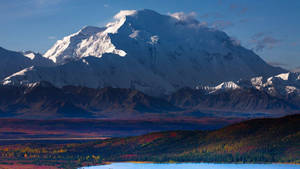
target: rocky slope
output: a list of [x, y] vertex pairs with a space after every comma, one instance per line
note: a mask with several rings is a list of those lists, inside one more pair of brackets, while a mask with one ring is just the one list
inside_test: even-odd
[[52, 118], [52, 119], [65, 117], [66, 118], [107, 118], [114, 119], [112, 118], [122, 119], [143, 117], [143, 113], [153, 113], [152, 117], [163, 115], [168, 112], [176, 111], [180, 109], [164, 100], [146, 95], [136, 90], [129, 89], [111, 88], [94, 89], [90, 88], [72, 86], [68, 86], [61, 88], [57, 88], [47, 82], [40, 82], [33, 85], [20, 87], [10, 86], [0, 86], [0, 113], [1, 117], [11, 117], [32, 118], [43, 119]]
[[227, 90], [209, 93], [205, 90], [199, 89], [183, 88], [172, 94], [164, 97], [153, 97], [136, 90], [131, 89], [113, 88], [109, 87], [105, 88], [96, 89], [77, 86], [66, 86], [62, 88], [58, 88], [47, 82], [40, 82], [34, 84], [19, 86], [14, 86], [4, 85], [0, 86], [0, 117], [11, 117], [41, 119], [74, 118], [131, 119], [147, 119], [190, 118], [217, 117], [221, 119], [224, 117], [263, 117], [270, 116], [275, 117], [295, 113], [300, 113], [300, 103], [295, 101], [300, 97], [287, 98], [275, 97], [266, 92], [253, 88], [233, 90]]

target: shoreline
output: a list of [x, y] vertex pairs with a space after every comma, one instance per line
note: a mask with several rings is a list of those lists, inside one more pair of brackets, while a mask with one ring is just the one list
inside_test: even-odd
[[48, 137], [50, 138], [24, 138], [8, 139], [0, 139], [0, 141], [59, 141], [63, 140], [61, 141], [76, 140], [101, 140], [110, 139], [110, 137], [78, 137], [62, 138], [54, 138]]
[[300, 165], [300, 163], [291, 163], [274, 162], [266, 163], [268, 162], [257, 163], [253, 162], [255, 163], [250, 163], [236, 162], [230, 163], [222, 162], [224, 163], [220, 162], [195, 162], [197, 161], [191, 162], [177, 162], [173, 161], [169, 162], [160, 162], [144, 161], [126, 161], [122, 162], [119, 161], [115, 162], [103, 162], [102, 166], [103, 165], [108, 165], [114, 163], [125, 163], [142, 164], [179, 164], [190, 163], [207, 164], [278, 164], [295, 165]]
[[[230, 165], [234, 164], [245, 165], [249, 164], [262, 165], [270, 165], [274, 164], [287, 165], [300, 165], [300, 163], [278, 163], [274, 162], [270, 163], [244, 163], [240, 162], [232, 163], [212, 162], [172, 162], [174, 161], [168, 162], [162, 162], [142, 161], [127, 161], [119, 162], [121, 161], [118, 161], [114, 162], [106, 162], [90, 165], [84, 165], [76, 167], [76, 168], [80, 169], [86, 167], [96, 166], [100, 166], [109, 165], [115, 163], [123, 163], [142, 164], [226, 164]], [[28, 163], [24, 163], [24, 161], [11, 161], [11, 164], [8, 163], [3, 161], [1, 162], [0, 160], [0, 169], [1, 167], [5, 167], [8, 169], [15, 169], [12, 167], [16, 167], [16, 166], [21, 169], [28, 169], [29, 166], [37, 166], [34, 168], [42, 169], [47, 168], [51, 169], [55, 169], [59, 168], [59, 166], [53, 165], [40, 165]]]

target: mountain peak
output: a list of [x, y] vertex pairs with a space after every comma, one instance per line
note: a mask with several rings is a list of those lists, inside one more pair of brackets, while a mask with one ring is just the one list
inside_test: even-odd
[[117, 19], [121, 19], [128, 16], [145, 17], [161, 16], [162, 15], [157, 12], [153, 10], [147, 9], [143, 9], [141, 10], [122, 10], [114, 16], [114, 19], [119, 20]]
[[[216, 85], [226, 81], [234, 81], [244, 78], [249, 78], [258, 76], [269, 77], [284, 72], [282, 69], [273, 67], [264, 61], [252, 51], [237, 45], [233, 44], [231, 38], [224, 32], [208, 28], [202, 25], [192, 16], [185, 16], [181, 13], [163, 15], [151, 10], [143, 9], [145, 10], [129, 10], [121, 11], [115, 15], [115, 21], [107, 24], [105, 28], [89, 27], [85, 27], [79, 31], [56, 42], [52, 48], [48, 50], [44, 56], [54, 61], [58, 66], [54, 69], [39, 68], [37, 67], [31, 70], [27, 70], [22, 77], [13, 76], [6, 80], [11, 83], [31, 83], [39, 81], [49, 81], [56, 86], [75, 85], [97, 88], [110, 86], [124, 88], [134, 88], [153, 95], [169, 93], [183, 87], [189, 87], [193, 88], [198, 85]], [[237, 87], [232, 83], [230, 84], [222, 84], [226, 87]], [[86, 57], [93, 57], [98, 59], [89, 59]]]
[[[221, 47], [225, 44], [215, 44], [212, 48], [209, 43], [224, 43], [224, 41], [231, 43], [230, 39], [224, 32], [212, 31], [208, 31], [206, 27], [200, 25], [198, 21], [190, 17], [185, 17], [179, 13], [171, 15], [163, 15], [148, 9], [141, 10], [122, 10], [114, 16], [114, 21], [107, 24], [105, 28], [100, 28], [92, 26], [87, 26], [75, 33], [65, 37], [61, 40], [57, 41], [52, 48], [47, 51], [44, 56], [52, 60], [58, 64], [64, 64], [70, 61], [89, 56], [102, 57], [103, 54], [108, 53], [112, 53], [122, 57], [126, 56], [128, 52], [131, 52], [132, 47], [128, 48], [128, 44], [129, 38], [135, 39], [139, 43], [144, 43], [153, 45], [157, 43], [159, 39], [165, 39], [166, 43], [168, 40], [173, 49], [174, 48], [185, 45], [195, 49], [201, 47], [199, 50], [206, 50], [210, 52], [216, 52], [227, 53], [228, 51]], [[173, 42], [181, 43], [183, 44], [173, 44]], [[204, 41], [210, 41], [207, 43]]]
[[81, 34], [80, 33], [84, 35], [92, 35], [94, 34], [102, 31], [106, 29], [105, 28], [101, 28], [93, 26], [85, 26], [78, 32], [77, 33], [77, 34]]
[[134, 15], [137, 13], [137, 10], [122, 10], [114, 16], [114, 19], [119, 20], [127, 16]]
[[297, 73], [289, 72], [287, 73], [283, 73], [273, 76], [267, 78], [261, 77], [263, 76], [258, 77], [254, 77], [249, 79], [244, 79], [234, 82], [231, 81], [222, 83], [217, 86], [213, 87], [210, 86], [198, 87], [199, 89], [203, 89], [207, 91], [208, 92], [213, 92], [226, 89], [230, 89], [234, 90], [239, 89], [247, 89], [251, 88], [267, 92], [268, 94], [282, 97], [293, 93], [293, 94], [298, 95], [300, 94], [300, 73]]
[[288, 73], [283, 73], [276, 76], [275, 77], [279, 78], [285, 81], [291, 80], [293, 81], [300, 80], [300, 73], [298, 72], [286, 72]]
[[216, 89], [239, 89], [240, 87], [234, 82], [230, 81], [228, 82], [224, 82], [217, 86], [216, 85]]
[[105, 28], [100, 28], [92, 26], [85, 26], [77, 32], [68, 36], [64, 37], [62, 40], [58, 40], [51, 49], [50, 49], [43, 55], [47, 58], [58, 64], [63, 64], [67, 62], [68, 61], [70, 61], [78, 59], [78, 57], [74, 48], [84, 40], [96, 34], [105, 30]]

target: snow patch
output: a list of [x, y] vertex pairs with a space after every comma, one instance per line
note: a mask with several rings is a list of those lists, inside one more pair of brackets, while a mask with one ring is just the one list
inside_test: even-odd
[[33, 53], [27, 53], [29, 54], [25, 54], [23, 55], [32, 60], [35, 58], [35, 54]]
[[134, 31], [133, 32], [133, 33], [128, 36], [131, 38], [136, 39], [139, 34], [140, 31], [136, 30]]
[[151, 36], [150, 40], [151, 38], [150, 44], [152, 44], [153, 45], [158, 43], [159, 39], [160, 38], [156, 35], [152, 36]]
[[263, 84], [263, 80], [262, 82], [263, 78], [262, 76], [259, 77], [251, 78], [250, 81], [253, 86], [257, 89], [259, 90]]
[[288, 94], [293, 93], [298, 90], [297, 89], [297, 88], [293, 86], [287, 86], [286, 85], [285, 90]]
[[[34, 68], [34, 66], [30, 66], [32, 67], [26, 68], [9, 76], [4, 79], [2, 83], [4, 85], [14, 85], [14, 82], [11, 80], [13, 76], [13, 78], [18, 78], [20, 75], [20, 77], [25, 76], [28, 71], [32, 71]], [[21, 85], [31, 83], [27, 80], [22, 80], [24, 81], [18, 82], [20, 83], [16, 85]]]
[[88, 61], [85, 59], [84, 59], [81, 61], [87, 65], [89, 65]]
[[79, 44], [79, 48], [76, 50], [76, 54], [82, 57], [93, 56], [101, 58], [103, 54], [107, 53], [111, 53], [116, 54], [123, 57], [126, 56], [127, 53], [125, 51], [118, 49], [116, 49], [115, 45], [111, 42], [111, 38], [105, 33], [100, 33], [96, 35], [98, 36], [93, 36], [88, 39], [83, 40], [82, 43]]
[[224, 89], [239, 89], [240, 87], [235, 83], [231, 81], [227, 82], [224, 82], [214, 88], [217, 90]]
[[289, 79], [290, 73], [282, 73], [284, 74], [280, 74], [274, 77], [282, 78], [280, 79], [287, 81]]
[[205, 90], [209, 93], [213, 93], [224, 90], [234, 90], [242, 88], [234, 82], [232, 81], [228, 81], [230, 82], [224, 82], [218, 85], [213, 87], [209, 86], [196, 86], [195, 90], [196, 89], [197, 90], [201, 89]]

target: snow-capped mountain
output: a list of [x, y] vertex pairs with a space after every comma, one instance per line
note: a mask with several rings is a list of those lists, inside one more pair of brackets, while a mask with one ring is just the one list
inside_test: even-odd
[[7, 76], [8, 76], [29, 66], [31, 66], [31, 60], [23, 55], [17, 52], [10, 51], [0, 47], [0, 60], [1, 58], [0, 65], [0, 78], [1, 80]]
[[32, 52], [16, 52], [5, 49], [0, 47], [0, 80], [2, 80], [6, 77], [21, 70], [31, 66], [54, 66], [54, 63], [50, 60], [46, 58], [39, 54]]
[[22, 54], [26, 57], [30, 59], [31, 59], [33, 67], [34, 66], [48, 67], [55, 66], [55, 63], [51, 60], [47, 58], [46, 58], [42, 55], [40, 53], [36, 53], [31, 51], [25, 51], [20, 54]]
[[281, 74], [265, 79], [261, 77], [256, 78], [252, 78], [251, 81], [252, 86], [260, 90], [262, 90], [266, 91], [272, 95], [288, 95], [295, 94], [300, 95], [300, 73], [299, 73], [287, 72], [289, 73], [285, 73]]
[[223, 82], [220, 84], [216, 86], [202, 86], [202, 85], [194, 87], [198, 90], [201, 89], [207, 91], [208, 93], [212, 93], [217, 91], [230, 90], [234, 90], [242, 88], [234, 82], [233, 81], [229, 81], [227, 82]]
[[79, 31], [71, 35], [65, 37], [61, 40], [58, 40], [51, 49], [50, 49], [45, 53], [44, 57], [51, 59], [54, 62], [60, 64], [80, 58], [81, 56], [77, 54], [76, 48], [82, 41], [106, 29], [90, 26], [86, 26]]
[[210, 93], [219, 92], [225, 90], [229, 90], [244, 89], [253, 88], [258, 90], [263, 91], [273, 96], [281, 97], [286, 96], [300, 96], [300, 73], [290, 72], [286, 73], [284, 73], [273, 76], [267, 78], [261, 77], [263, 76], [251, 78], [247, 80], [241, 80], [234, 82], [230, 81], [228, 82], [224, 82], [216, 86], [197, 86], [196, 89], [203, 89], [209, 92]]
[[[171, 93], [176, 90], [183, 87], [191, 87], [193, 88], [199, 84], [208, 85], [217, 84], [226, 81], [234, 81], [258, 76], [267, 77], [284, 72], [285, 70], [270, 66], [254, 53], [254, 52], [236, 44], [226, 33], [206, 27], [196, 20], [178, 15], [162, 15], [156, 12], [149, 10], [134, 11], [121, 11], [114, 17], [115, 21], [108, 24], [105, 28], [89, 27], [85, 27], [78, 32], [62, 39], [56, 42], [54, 46], [45, 53], [44, 57], [49, 58], [59, 66], [53, 67], [33, 67], [27, 68], [8, 77], [2, 83], [15, 85], [33, 83], [41, 81], [48, 81], [56, 86], [61, 87], [67, 85], [74, 85], [98, 88], [109, 86], [123, 88], [134, 88], [152, 95]], [[229, 84], [224, 84], [218, 87], [222, 88], [229, 86], [235, 87], [235, 85]]]

